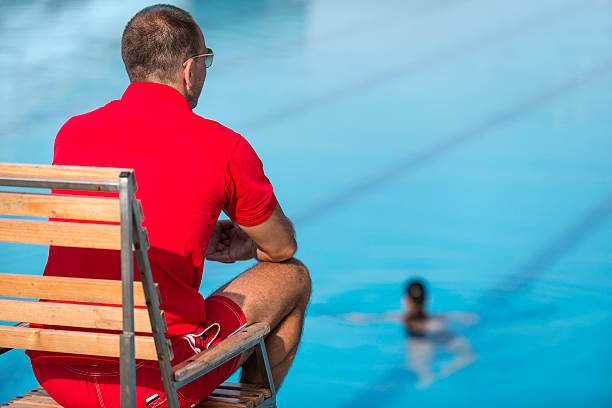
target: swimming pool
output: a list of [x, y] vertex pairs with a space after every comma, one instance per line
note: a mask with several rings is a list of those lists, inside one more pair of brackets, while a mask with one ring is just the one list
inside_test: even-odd
[[[612, 405], [612, 356], [607, 341], [612, 332], [612, 103], [612, 3], [601, 0], [486, 1], [482, 0], [287, 1], [175, 2], [193, 13], [216, 56], [196, 113], [217, 120], [245, 135], [259, 153], [286, 213], [297, 223], [299, 256], [311, 269], [314, 289], [301, 348], [279, 396], [280, 407], [331, 406], [497, 406], [580, 406], [604, 407]], [[0, 86], [3, 96], [0, 112], [0, 161], [49, 163], [55, 133], [68, 117], [90, 110], [120, 96], [127, 84], [119, 53], [120, 32], [129, 18], [147, 2], [92, 1], [0, 3]], [[405, 329], [391, 321], [356, 324], [344, 318], [347, 313], [378, 314], [399, 308], [404, 281], [417, 275], [429, 282], [433, 312], [465, 311], [480, 315], [478, 325], [451, 325], [452, 332], [468, 340], [477, 358], [471, 364], [424, 387], [407, 363]], [[0, 397], [4, 401], [35, 386], [27, 358], [19, 351], [1, 357]], [[45, 249], [2, 245], [0, 272], [37, 273], [44, 265]], [[207, 294], [247, 266], [207, 263], [202, 291]], [[454, 356], [441, 348], [431, 363], [434, 371], [444, 370]]]

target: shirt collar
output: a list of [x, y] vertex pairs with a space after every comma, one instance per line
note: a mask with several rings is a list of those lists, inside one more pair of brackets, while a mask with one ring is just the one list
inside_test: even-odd
[[150, 106], [175, 106], [179, 108], [186, 108], [191, 110], [191, 106], [185, 97], [177, 90], [170, 86], [158, 83], [150, 82], [132, 82], [125, 91], [121, 99], [124, 102]]

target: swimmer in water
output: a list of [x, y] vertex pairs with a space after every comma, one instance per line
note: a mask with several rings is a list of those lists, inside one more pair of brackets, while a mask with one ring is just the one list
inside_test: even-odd
[[[403, 322], [407, 333], [406, 348], [407, 364], [410, 369], [416, 373], [419, 379], [416, 387], [425, 388], [435, 381], [448, 376], [472, 363], [475, 359], [475, 355], [467, 338], [459, 334], [452, 333], [448, 328], [448, 323], [453, 321], [465, 324], [476, 324], [479, 320], [478, 315], [462, 312], [453, 312], [440, 315], [431, 315], [426, 312], [425, 304], [427, 299], [424, 284], [419, 281], [412, 281], [407, 285], [403, 300], [405, 311], [403, 315]], [[445, 352], [453, 355], [452, 359], [441, 364], [437, 372], [434, 369], [434, 360], [437, 352]]]
[[[397, 321], [402, 323], [406, 330], [407, 337], [405, 345], [406, 346], [406, 366], [418, 376], [417, 388], [425, 388], [437, 380], [444, 378], [472, 363], [476, 357], [468, 340], [462, 335], [453, 333], [448, 327], [448, 322], [456, 322], [469, 325], [476, 324], [479, 320], [477, 315], [465, 312], [450, 312], [443, 314], [429, 314], [426, 310], [426, 304], [427, 298], [425, 286], [421, 281], [415, 280], [408, 283], [402, 298], [403, 312], [391, 311], [378, 315], [368, 315], [357, 313], [352, 313], [344, 315], [346, 319], [354, 323], [371, 323], [385, 321]], [[434, 368], [435, 355], [442, 352], [451, 354], [453, 358], [442, 362]]]

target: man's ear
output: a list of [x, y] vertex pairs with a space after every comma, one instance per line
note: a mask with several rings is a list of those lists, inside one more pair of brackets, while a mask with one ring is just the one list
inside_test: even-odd
[[194, 61], [193, 59], [189, 59], [185, 64], [184, 66], [183, 73], [183, 79], [185, 86], [186, 89], [190, 89], [193, 85], [192, 80], [192, 72], [191, 68]]

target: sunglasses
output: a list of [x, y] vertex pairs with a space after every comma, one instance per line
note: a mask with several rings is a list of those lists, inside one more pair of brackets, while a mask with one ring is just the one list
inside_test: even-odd
[[212, 66], [214, 54], [213, 50], [209, 48], [206, 48], [206, 53], [197, 55], [190, 57], [183, 63], [183, 67], [185, 66], [190, 59], [194, 59], [202, 57], [206, 58], [205, 59], [205, 64], [206, 68], [210, 68]]

